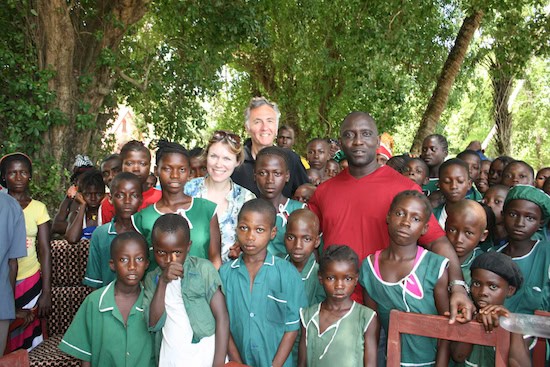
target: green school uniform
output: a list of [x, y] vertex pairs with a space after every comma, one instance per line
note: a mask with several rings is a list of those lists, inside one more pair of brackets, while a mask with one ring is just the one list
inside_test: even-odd
[[474, 187], [476, 186], [472, 186], [472, 187], [467, 193], [465, 199], [468, 199], [473, 200], [479, 202], [483, 199], [483, 195]]
[[463, 275], [464, 281], [469, 285], [471, 282], [471, 272], [470, 267], [472, 263], [475, 258], [483, 253], [483, 252], [480, 248], [476, 247], [471, 253], [467, 259], [461, 264], [461, 268]]
[[[382, 327], [388, 332], [390, 311], [395, 308], [399, 311], [438, 315], [434, 297], [434, 288], [448, 265], [448, 259], [418, 246], [417, 255], [413, 268], [409, 274], [399, 282], [393, 283], [384, 281], [381, 277], [378, 264], [378, 258], [381, 251], [377, 251], [374, 255], [369, 256], [362, 264], [360, 274], [360, 284], [367, 290], [369, 295], [377, 305], [377, 311]], [[435, 365], [437, 339], [408, 335], [402, 335], [401, 340], [402, 350], [401, 365]]]
[[[210, 244], [210, 222], [216, 213], [217, 205], [209, 200], [198, 198], [192, 198], [189, 208], [185, 210], [178, 210], [176, 214], [182, 215], [188, 222], [190, 229], [190, 237], [192, 244], [188, 255], [190, 255], [209, 260], [208, 251]], [[150, 246], [149, 257], [150, 262], [149, 271], [154, 270], [157, 266], [153, 253], [151, 236], [153, 227], [155, 222], [161, 215], [166, 214], [156, 210], [156, 204], [153, 204], [133, 215], [132, 219], [134, 226], [140, 233], [144, 235], [147, 241]]]
[[319, 316], [321, 303], [312, 306], [305, 309], [301, 309], [300, 314], [301, 322], [306, 331], [307, 361], [307, 366], [324, 367], [350, 367], [363, 366], [364, 354], [364, 334], [376, 314], [372, 309], [355, 302], [354, 301], [351, 309], [339, 320], [335, 323], [331, 325], [322, 333], [320, 331], [320, 325]]
[[110, 267], [109, 262], [111, 258], [110, 254], [111, 242], [117, 235], [113, 219], [112, 221], [96, 228], [92, 235], [90, 242], [89, 255], [83, 284], [95, 288], [101, 288], [116, 279], [116, 273], [111, 270]]
[[153, 351], [153, 339], [148, 331], [142, 306], [144, 291], [141, 292], [128, 317], [126, 326], [116, 304], [114, 292], [116, 280], [90, 294], [83, 302], [58, 347], [63, 351], [81, 360], [91, 362], [91, 366], [144, 367], [154, 366]]
[[305, 207], [304, 203], [292, 199], [288, 199], [284, 206], [281, 204], [277, 212], [276, 222], [277, 232], [275, 238], [269, 242], [268, 247], [268, 251], [277, 256], [283, 258], [287, 255], [287, 251], [284, 242], [285, 229], [289, 215], [294, 211]]
[[[297, 331], [300, 327], [299, 312], [300, 308], [308, 306], [303, 284], [295, 267], [290, 263], [267, 252], [264, 263], [256, 275], [253, 286], [251, 291], [249, 273], [241, 255], [233, 261], [224, 264], [220, 269], [221, 280], [225, 290], [226, 300], [230, 321], [230, 331], [244, 364], [256, 367], [270, 367], [285, 332]], [[289, 356], [284, 365], [288, 367], [292, 366], [293, 357]]]
[[[302, 278], [308, 302], [308, 307], [322, 302], [326, 297], [325, 292], [317, 276], [318, 272], [319, 266], [315, 259], [315, 255], [312, 253], [300, 274]], [[298, 365], [298, 353], [301, 329], [294, 344], [293, 349], [294, 365]], [[284, 258], [291, 263], [290, 256], [289, 254]]]
[[[216, 324], [210, 305], [211, 300], [218, 288], [221, 288], [221, 280], [218, 273], [210, 261], [192, 256], [187, 256], [183, 266], [184, 272], [184, 276], [181, 280], [181, 288], [183, 301], [193, 332], [193, 343], [198, 343], [202, 338], [214, 335]], [[145, 278], [144, 285], [144, 296], [143, 307], [145, 311], [145, 318], [149, 326], [149, 315], [150, 305], [155, 293], [162, 270], [158, 266], [155, 270], [148, 273]], [[157, 360], [159, 355], [162, 339], [162, 328], [166, 320], [166, 311], [154, 326], [148, 329], [155, 334], [155, 356]]]
[[[506, 298], [504, 305], [510, 312], [519, 313], [533, 314], [535, 310], [544, 309], [544, 298], [543, 300], [544, 289], [547, 288], [550, 281], [550, 242], [538, 240], [534, 245], [530, 252], [523, 256], [511, 258], [519, 266], [524, 278], [524, 282], [520, 288], [513, 296]], [[509, 244], [507, 243], [495, 250], [501, 253]]]

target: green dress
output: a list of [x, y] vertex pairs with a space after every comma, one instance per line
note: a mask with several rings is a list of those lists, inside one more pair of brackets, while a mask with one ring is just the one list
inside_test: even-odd
[[[550, 242], [546, 241], [538, 240], [534, 245], [530, 252], [524, 256], [511, 258], [519, 266], [524, 278], [524, 282], [520, 288], [513, 296], [506, 298], [504, 305], [510, 312], [519, 313], [533, 314], [535, 310], [545, 309], [543, 295], [550, 282]], [[502, 252], [509, 244], [508, 243], [494, 250]]]
[[277, 211], [276, 223], [277, 231], [275, 238], [270, 241], [268, 245], [268, 251], [277, 256], [283, 258], [287, 255], [287, 251], [284, 242], [285, 229], [289, 215], [296, 210], [304, 208], [305, 204], [301, 202], [292, 199], [288, 199], [284, 206], [280, 205], [279, 209]]
[[300, 310], [300, 317], [302, 325], [306, 331], [307, 361], [307, 366], [324, 367], [350, 367], [363, 366], [364, 354], [364, 334], [376, 314], [372, 309], [355, 302], [353, 304], [349, 311], [339, 320], [335, 323], [331, 325], [322, 333], [320, 333], [319, 322], [319, 316], [321, 303], [309, 307], [305, 309]]
[[[209, 260], [208, 251], [210, 244], [210, 222], [216, 213], [217, 205], [209, 200], [198, 198], [192, 198], [191, 204], [187, 210], [178, 210], [176, 214], [182, 215], [188, 221], [190, 229], [190, 238], [192, 242], [189, 255]], [[149, 254], [150, 265], [148, 271], [154, 270], [157, 266], [153, 252], [151, 236], [153, 227], [156, 220], [164, 214], [156, 209], [156, 203], [138, 212], [132, 216], [133, 225], [146, 239], [150, 247]]]
[[[423, 248], [418, 247], [415, 263], [410, 273], [399, 282], [392, 283], [384, 281], [381, 277], [378, 262], [380, 251], [368, 257], [362, 264], [360, 276], [360, 284], [367, 290], [370, 297], [377, 305], [377, 311], [382, 326], [388, 333], [390, 310], [395, 309], [401, 311], [437, 315], [438, 311], [435, 304], [434, 293], [435, 286], [448, 265], [447, 259]], [[435, 365], [437, 339], [411, 335], [404, 335], [401, 338], [402, 350], [401, 365]]]

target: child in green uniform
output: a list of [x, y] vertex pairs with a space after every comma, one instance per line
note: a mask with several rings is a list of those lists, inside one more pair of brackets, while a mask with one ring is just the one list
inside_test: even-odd
[[[317, 277], [319, 267], [316, 260], [314, 252], [320, 245], [319, 224], [318, 217], [311, 211], [307, 209], [300, 209], [295, 211], [289, 216], [284, 239], [288, 254], [285, 259], [291, 262], [300, 273], [304, 285], [309, 306], [322, 302], [325, 298], [325, 292]], [[294, 345], [293, 354], [295, 361], [294, 365], [297, 365], [298, 351], [300, 336], [298, 336]]]
[[323, 302], [300, 310], [300, 316], [302, 325], [300, 345], [299, 366], [331, 367], [336, 366], [344, 367], [369, 366], [376, 366], [379, 326], [378, 317], [372, 309], [355, 302], [351, 298], [359, 277], [359, 263], [357, 254], [347, 246], [331, 245], [322, 254], [318, 279], [325, 291], [327, 296]]
[[[508, 316], [509, 312], [503, 305], [506, 298], [511, 296], [521, 287], [523, 279], [520, 269], [509, 257], [497, 252], [483, 253], [475, 259], [471, 266], [472, 273], [471, 292], [472, 298], [478, 310], [476, 317], [477, 321], [484, 324], [487, 332], [491, 332], [499, 323], [498, 316]], [[454, 341], [451, 345], [451, 354], [454, 361], [469, 366], [495, 366], [495, 351], [493, 347], [475, 345]], [[522, 334], [510, 333], [509, 366], [530, 366], [531, 362], [527, 346]]]
[[269, 241], [274, 238], [277, 230], [275, 225], [276, 211], [271, 203], [263, 199], [253, 199], [244, 204], [238, 216], [237, 229], [237, 238], [243, 253], [235, 260], [224, 264], [219, 271], [225, 291], [230, 321], [231, 334], [228, 353], [230, 360], [256, 367], [282, 366], [293, 367], [293, 360], [290, 354], [299, 329], [299, 309], [307, 305], [303, 282], [295, 267], [290, 263], [271, 254], [267, 249]]
[[153, 355], [153, 340], [147, 328], [142, 305], [143, 301], [143, 290], [140, 282], [149, 264], [147, 257], [148, 251], [146, 240], [137, 232], [127, 232], [119, 235], [112, 241], [110, 267], [116, 274], [116, 280], [90, 294], [83, 302], [59, 345], [61, 350], [83, 361], [83, 366], [140, 366], [147, 367], [155, 365]]
[[478, 203], [472, 200], [465, 199], [447, 207], [448, 217], [446, 223], [445, 229], [447, 237], [453, 246], [456, 252], [460, 262], [464, 280], [468, 285], [470, 282], [470, 267], [474, 259], [483, 252], [478, 246], [480, 242], [484, 241], [488, 233], [486, 215], [482, 206]]
[[493, 240], [494, 246], [499, 246], [499, 247], [507, 242], [507, 234], [503, 222], [503, 218], [502, 213], [504, 202], [509, 191], [509, 187], [502, 185], [499, 184], [489, 187], [484, 196], [482, 202], [489, 206], [492, 210], [495, 216], [495, 224], [493, 232]]
[[[475, 183], [477, 182], [481, 173], [480, 167], [481, 165], [481, 160], [479, 156], [476, 151], [470, 150], [466, 150], [459, 153], [456, 158], [463, 160], [468, 166], [469, 170], [470, 179]], [[480, 201], [483, 197], [474, 184], [471, 188], [467, 193], [466, 198], [476, 201]]]
[[155, 223], [152, 233], [154, 255], [159, 267], [146, 276], [144, 307], [150, 330], [155, 332], [155, 352], [160, 365], [183, 365], [197, 367], [224, 366], [229, 334], [229, 320], [224, 296], [221, 290], [221, 280], [212, 263], [207, 260], [189, 255], [191, 243], [189, 226], [184, 218], [176, 214], [167, 214], [160, 217]]
[[269, 243], [268, 250], [276, 256], [284, 258], [287, 254], [284, 242], [284, 237], [285, 229], [289, 215], [294, 211], [305, 207], [304, 203], [287, 198], [282, 193], [286, 183], [290, 178], [290, 173], [288, 167], [287, 156], [283, 148], [275, 147], [268, 147], [261, 150], [257, 155], [254, 168], [254, 177], [258, 188], [260, 192], [260, 197], [267, 200], [272, 203], [277, 212], [276, 221], [276, 225], [277, 229], [275, 237]]
[[440, 166], [439, 175], [439, 188], [445, 199], [445, 203], [435, 207], [433, 211], [435, 216], [438, 220], [439, 224], [444, 228], [447, 217], [446, 205], [453, 204], [465, 199], [468, 192], [472, 186], [472, 181], [469, 176], [468, 165], [462, 160], [454, 158], [446, 161]]
[[[159, 179], [162, 190], [162, 196], [159, 201], [135, 214], [132, 218], [135, 228], [144, 235], [150, 245], [153, 226], [156, 220], [165, 213], [176, 213], [187, 219], [191, 232], [192, 245], [190, 249], [190, 255], [210, 260], [218, 270], [221, 265], [221, 238], [216, 211], [216, 204], [208, 200], [200, 198], [193, 198], [185, 194], [183, 190], [189, 174], [189, 157], [186, 149], [182, 145], [161, 140], [158, 144], [155, 172]], [[149, 271], [154, 270], [157, 265], [152, 253], [150, 253], [151, 266]]]
[[550, 280], [550, 242], [543, 240], [538, 240], [533, 237], [540, 227], [546, 223], [550, 217], [550, 196], [533, 186], [527, 185], [517, 185], [511, 188], [505, 200], [503, 212], [503, 222], [508, 235], [509, 242], [499, 247], [495, 247], [497, 252], [501, 252], [511, 257], [514, 262], [519, 266], [524, 278], [524, 286], [512, 296], [506, 299], [504, 306], [512, 312], [533, 314], [536, 309], [542, 309], [544, 288], [549, 286]]
[[[390, 239], [389, 247], [366, 258], [361, 267], [360, 284], [364, 287], [363, 294], [366, 305], [378, 312], [383, 329], [387, 332], [389, 325], [389, 314], [392, 309], [408, 312], [442, 315], [449, 310], [448, 277], [448, 259], [440, 256], [417, 245], [418, 238], [427, 231], [431, 209], [428, 199], [418, 191], [408, 190], [397, 194], [391, 204], [387, 217], [388, 230]], [[447, 341], [434, 339], [404, 334], [401, 338], [402, 350], [401, 365], [447, 365], [449, 358]]]
[[429, 182], [422, 186], [422, 191], [426, 193], [426, 195], [430, 195], [437, 190], [438, 186], [439, 172], [439, 168], [444, 161], [448, 153], [448, 143], [445, 137], [439, 134], [433, 134], [428, 136], [423, 140], [421, 154], [421, 159], [429, 166]]
[[132, 224], [131, 216], [136, 213], [142, 202], [142, 187], [141, 182], [137, 176], [132, 173], [126, 172], [120, 172], [111, 182], [111, 200], [115, 209], [115, 216], [111, 222], [100, 226], [93, 232], [90, 242], [90, 247], [85, 276], [82, 283], [93, 288], [100, 288], [108, 284], [116, 278], [116, 274], [111, 269], [109, 264], [111, 243], [118, 234], [135, 230]]

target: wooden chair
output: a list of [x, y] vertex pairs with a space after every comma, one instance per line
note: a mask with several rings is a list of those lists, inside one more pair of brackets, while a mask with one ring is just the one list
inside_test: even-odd
[[390, 318], [387, 347], [387, 367], [400, 367], [401, 357], [401, 347], [400, 334], [408, 334], [454, 341], [459, 341], [488, 346], [496, 346], [495, 359], [495, 367], [506, 367], [508, 363], [508, 358], [510, 343], [510, 339], [509, 332], [502, 328], [497, 328], [491, 333], [486, 333], [482, 323], [472, 322], [464, 324], [456, 323], [449, 326], [447, 317], [441, 316], [401, 312], [393, 309], [390, 314]]
[[28, 352], [25, 350], [17, 350], [17, 351], [10, 353], [0, 357], [0, 367], [29, 367], [29, 361]]
[[[542, 338], [538, 338], [535, 346], [533, 352], [533, 367], [544, 367], [546, 362], [546, 347], [547, 339]], [[550, 312], [536, 310], [535, 315], [550, 317]]]

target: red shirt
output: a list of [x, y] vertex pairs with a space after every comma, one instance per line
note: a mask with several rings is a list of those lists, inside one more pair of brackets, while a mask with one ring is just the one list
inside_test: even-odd
[[[143, 201], [141, 205], [138, 209], [139, 211], [150, 205], [155, 203], [159, 201], [162, 196], [162, 191], [152, 187], [143, 193]], [[102, 202], [101, 207], [101, 220], [102, 224], [109, 223], [113, 218], [115, 214], [115, 210], [113, 205], [110, 200], [106, 197]]]
[[[314, 194], [308, 203], [308, 207], [319, 216], [323, 237], [324, 247], [335, 244], [348, 245], [358, 254], [360, 263], [369, 255], [378, 250], [385, 249], [389, 244], [389, 237], [386, 219], [393, 198], [399, 193], [406, 190], [414, 190], [421, 191], [420, 187], [407, 177], [401, 175], [389, 167], [383, 166], [370, 174], [358, 179], [350, 175], [348, 169], [318, 186]], [[418, 239], [420, 244], [428, 244], [445, 235], [445, 233], [438, 223], [435, 217], [431, 215], [427, 233]], [[357, 292], [352, 299], [360, 301], [362, 297]]]

